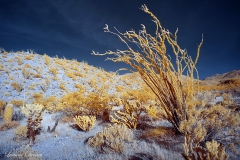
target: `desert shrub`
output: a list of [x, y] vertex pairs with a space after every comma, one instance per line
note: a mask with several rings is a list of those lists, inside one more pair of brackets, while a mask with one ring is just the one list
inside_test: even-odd
[[44, 54], [43, 59], [44, 57], [44, 61], [47, 66], [49, 66], [51, 62], [51, 59], [48, 55]]
[[111, 106], [107, 104], [110, 102], [109, 94], [104, 91], [98, 91], [100, 92], [96, 91], [98, 92], [92, 92], [87, 96], [85, 101], [86, 105], [86, 106], [89, 110], [91, 115], [100, 116], [104, 115], [103, 114], [103, 111], [106, 110], [110, 110], [111, 108]]
[[16, 82], [12, 82], [11, 85], [19, 94], [23, 89], [23, 85]]
[[25, 54], [25, 59], [28, 60], [32, 60], [34, 58], [34, 54], [30, 53], [32, 54], [26, 55]]
[[154, 119], [164, 119], [166, 118], [161, 116], [163, 116], [162, 112], [164, 112], [161, 107], [156, 104], [152, 103], [154, 104], [150, 104], [150, 105], [146, 107], [146, 111], [147, 115]]
[[4, 112], [4, 110], [7, 104], [5, 101], [1, 100], [0, 101], [0, 117]]
[[19, 125], [16, 129], [14, 133], [15, 133], [15, 136], [19, 139], [23, 138], [27, 138], [27, 127], [25, 126]]
[[39, 67], [35, 67], [34, 69], [40, 77], [42, 74], [42, 67], [38, 66]]
[[[116, 52], [111, 51], [101, 54], [93, 52], [94, 55], [115, 55], [116, 57], [106, 59], [116, 62], [124, 62], [128, 64], [138, 72], [143, 80], [155, 95], [159, 101], [159, 105], [163, 108], [166, 120], [170, 122], [178, 132], [180, 132], [179, 127], [181, 121], [185, 120], [194, 109], [196, 91], [195, 93], [193, 89], [198, 88], [198, 84], [194, 83], [194, 76], [196, 69], [196, 64], [199, 56], [200, 48], [203, 42], [202, 40], [198, 46], [197, 55], [195, 60], [188, 56], [186, 50], [182, 50], [178, 44], [176, 39], [177, 37], [177, 31], [174, 35], [162, 27], [159, 20], [148, 9], [144, 4], [141, 9], [145, 12], [150, 14], [156, 24], [156, 34], [154, 37], [147, 32], [144, 24], [138, 34], [133, 30], [122, 33], [117, 30], [117, 33], [109, 31], [107, 24], [104, 31], [117, 35], [123, 43], [127, 44], [128, 50], [121, 51], [117, 50]], [[166, 41], [171, 46], [176, 60], [176, 68], [172, 63], [170, 57], [166, 54], [167, 52]], [[140, 52], [134, 51], [128, 43], [129, 41], [137, 45], [141, 49]], [[182, 73], [187, 73], [186, 79], [182, 80]]]
[[[184, 159], [187, 160], [203, 159], [206, 160], [227, 160], [229, 157], [230, 156], [225, 153], [225, 147], [220, 146], [220, 145], [217, 141], [213, 140], [211, 142], [207, 142], [206, 144], [206, 148], [203, 148], [199, 146], [193, 149], [194, 151], [195, 152], [188, 156], [184, 154], [183, 155]], [[185, 147], [184, 149], [186, 149]]]
[[67, 76], [72, 79], [75, 80], [76, 80], [76, 76], [73, 72], [69, 72], [69, 71], [65, 73], [66, 75]]
[[25, 106], [21, 106], [21, 110], [23, 114], [27, 117], [27, 137], [28, 137], [30, 141], [29, 140], [29, 145], [33, 145], [35, 140], [35, 137], [39, 131], [41, 126], [42, 116], [44, 106], [40, 104], [26, 104]]
[[0, 71], [4, 71], [3, 65], [1, 63], [0, 66]]
[[57, 67], [56, 66], [53, 66], [49, 67], [49, 72], [53, 74], [55, 76], [57, 76], [58, 72], [59, 72]]
[[121, 124], [125, 124], [128, 128], [132, 129], [133, 127], [135, 130], [139, 121], [140, 114], [144, 111], [145, 111], [145, 108], [143, 107], [141, 102], [137, 101], [122, 101], [123, 105], [123, 112], [119, 110], [113, 113], [115, 114], [110, 116], [110, 121], [114, 123]]
[[67, 92], [68, 91], [65, 85], [65, 83], [64, 85], [63, 83], [59, 85], [59, 88]]
[[7, 122], [5, 121], [12, 121], [13, 114], [14, 110], [13, 109], [13, 105], [12, 104], [8, 104], [5, 109], [6, 110], [4, 110], [3, 121]]
[[75, 84], [75, 87], [81, 92], [85, 92], [85, 88], [81, 85], [79, 84]]
[[42, 103], [42, 102], [44, 99], [44, 94], [40, 93], [33, 93], [31, 98], [29, 99], [32, 99], [34, 103]]
[[22, 69], [22, 73], [25, 79], [31, 78], [30, 77], [32, 74], [32, 72], [30, 72], [30, 68], [27, 64], [23, 66]]
[[195, 150], [196, 149], [200, 147], [205, 147], [207, 142], [211, 141], [215, 139], [220, 143], [225, 146], [227, 147], [232, 144], [240, 144], [238, 130], [240, 123], [238, 119], [240, 118], [240, 113], [234, 111], [220, 104], [217, 105], [209, 106], [197, 111], [195, 115], [191, 115], [188, 120], [185, 120], [181, 122], [180, 126], [180, 130], [184, 133], [185, 143], [184, 142], [185, 154], [187, 156], [191, 156]]
[[50, 81], [48, 77], [47, 79], [43, 81], [40, 83], [40, 87], [42, 90], [42, 91], [46, 92], [50, 84]]
[[15, 128], [20, 125], [17, 121], [5, 121], [7, 122], [2, 122], [0, 125], [0, 131], [4, 131], [10, 129]]
[[54, 113], [61, 110], [63, 107], [62, 103], [60, 101], [59, 103], [59, 98], [58, 98], [54, 96], [50, 96], [42, 100], [41, 104], [43, 105], [45, 109], [52, 113]]
[[105, 127], [103, 131], [98, 133], [94, 136], [88, 139], [87, 143], [92, 147], [96, 147], [100, 152], [116, 152], [120, 153], [124, 152], [125, 149], [124, 146], [125, 141], [132, 142], [133, 138], [133, 132], [129, 129], [124, 124], [120, 125], [116, 124], [114, 124], [106, 129]]
[[14, 104], [12, 105], [19, 107], [23, 105], [24, 103], [24, 101], [22, 100], [12, 100], [11, 99], [10, 104]]
[[151, 101], [154, 100], [156, 100], [156, 97], [150, 89], [150, 88], [144, 85], [141, 89], [135, 89], [131, 90], [129, 89], [125, 89], [125, 92], [122, 92], [121, 97], [124, 100], [137, 100], [146, 105], [147, 104]]
[[[72, 117], [76, 117], [74, 116], [80, 113], [78, 112], [83, 112], [83, 110], [86, 110], [82, 108], [85, 107], [85, 98], [82, 92], [70, 92], [66, 94], [61, 98], [61, 103], [63, 104], [62, 109], [66, 114]], [[85, 114], [84, 112], [83, 114]]]
[[17, 56], [15, 56], [15, 59], [17, 59], [18, 65], [22, 65], [23, 61], [23, 59], [21, 57]]
[[76, 116], [74, 119], [74, 121], [79, 127], [81, 129], [84, 131], [90, 131], [94, 126], [96, 122], [96, 117], [92, 116]]

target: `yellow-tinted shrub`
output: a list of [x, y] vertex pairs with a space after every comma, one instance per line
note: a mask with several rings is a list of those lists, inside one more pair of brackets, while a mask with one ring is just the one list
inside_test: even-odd
[[48, 67], [50, 65], [51, 61], [50, 57], [48, 55], [44, 54], [43, 58], [44, 58], [45, 63]]
[[12, 105], [19, 107], [23, 105], [24, 103], [24, 101], [22, 100], [12, 100], [11, 99], [10, 104], [14, 104]]
[[23, 89], [23, 85], [16, 82], [12, 82], [11, 85], [19, 94]]
[[84, 131], [90, 131], [94, 126], [96, 122], [96, 117], [94, 116], [76, 116], [74, 119], [75, 122], [79, 127], [80, 128]]
[[4, 122], [8, 121], [12, 121], [13, 112], [14, 110], [13, 109], [13, 105], [12, 104], [8, 104], [5, 109], [4, 111], [3, 120]]
[[28, 60], [32, 60], [34, 58], [34, 54], [28, 54], [30, 55], [25, 55], [25, 59]]
[[74, 80], [76, 80], [76, 75], [72, 72], [68, 72], [66, 73], [65, 73], [68, 77]]
[[132, 129], [132, 128], [136, 129], [140, 115], [145, 109], [139, 101], [132, 101], [134, 102], [128, 101], [122, 101], [123, 105], [123, 113], [122, 111], [118, 111], [114, 112], [114, 115], [110, 116], [111, 122], [119, 124], [123, 124], [127, 126], [128, 128]]
[[133, 139], [133, 132], [124, 125], [120, 125], [114, 124], [106, 129], [105, 127], [103, 131], [98, 133], [94, 136], [93, 137], [88, 139], [88, 142], [87, 142], [90, 146], [99, 148], [101, 150], [99, 151], [108, 152], [114, 152], [121, 153], [125, 150], [124, 145], [126, 141], [131, 142]]
[[27, 127], [25, 126], [20, 125], [16, 128], [15, 132], [14, 132], [17, 138], [26, 138], [27, 136]]
[[7, 103], [5, 101], [1, 100], [0, 101], [0, 117], [3, 113]]
[[15, 128], [20, 125], [17, 121], [5, 121], [7, 122], [2, 122], [0, 125], [0, 131], [4, 131], [10, 129]]
[[86, 105], [85, 106], [86, 102], [85, 104], [85, 98], [82, 92], [71, 92], [66, 94], [62, 97], [61, 101], [62, 105], [63, 103], [62, 108], [63, 106], [62, 110], [66, 112], [66, 114], [70, 115], [74, 115], [78, 113], [81, 107], [85, 107]]

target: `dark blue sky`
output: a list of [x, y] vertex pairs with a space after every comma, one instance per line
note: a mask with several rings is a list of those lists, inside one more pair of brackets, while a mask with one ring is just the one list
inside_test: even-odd
[[[155, 25], [150, 16], [139, 9], [142, 4], [146, 4], [149, 9], [158, 17], [163, 27], [168, 29], [173, 33], [178, 27], [178, 42], [183, 49], [186, 48], [189, 54], [194, 57], [196, 53], [197, 47], [201, 40], [203, 33], [204, 41], [197, 66], [199, 73], [200, 79], [219, 73], [220, 74], [233, 70], [240, 70], [240, 64], [240, 1], [238, 0], [171, 0], [0, 0], [0, 47], [8, 51], [14, 51], [31, 49], [40, 54], [46, 53], [51, 56], [65, 57], [68, 59], [76, 59], [79, 61], [86, 61], [91, 65], [103, 68], [108, 71], [115, 71], [121, 67], [128, 67], [122, 63], [114, 63], [110, 61], [104, 61], [105, 57], [95, 56], [91, 55], [92, 50], [102, 53], [108, 50], [126, 49], [125, 45], [115, 36], [111, 34], [103, 32], [106, 23], [112, 31], [114, 26], [123, 32], [133, 29], [137, 31], [141, 29], [141, 24], [144, 24], [149, 33], [154, 33], [155, 29]], [[171, 49], [167, 50], [170, 54]]]

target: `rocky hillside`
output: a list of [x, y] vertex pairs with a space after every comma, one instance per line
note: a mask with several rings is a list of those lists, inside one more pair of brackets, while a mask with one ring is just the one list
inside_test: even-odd
[[225, 79], [236, 78], [240, 78], [240, 70], [235, 70], [222, 74], [216, 74], [212, 76], [206, 78], [203, 80], [216, 80]]

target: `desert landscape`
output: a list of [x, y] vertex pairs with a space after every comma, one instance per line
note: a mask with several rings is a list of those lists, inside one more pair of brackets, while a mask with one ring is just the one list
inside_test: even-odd
[[[183, 149], [184, 137], [176, 133], [169, 122], [165, 120], [159, 112], [149, 108], [155, 97], [143, 82], [138, 73], [133, 73], [121, 75], [106, 72], [102, 69], [91, 66], [84, 62], [80, 62], [28, 52], [7, 52], [2, 51], [1, 55], [1, 103], [0, 132], [1, 138], [0, 145], [1, 159], [183, 159], [181, 155]], [[215, 75], [204, 80], [200, 81], [206, 105], [224, 104], [225, 107], [230, 107], [232, 111], [239, 113], [240, 97], [240, 81], [239, 76], [240, 70], [228, 72], [222, 75]], [[36, 104], [34, 103], [42, 104], [46, 110], [42, 115], [41, 126], [32, 146], [29, 146], [29, 139], [27, 136], [27, 118], [21, 111], [21, 107], [25, 104]], [[137, 125], [131, 129], [113, 125], [108, 115], [104, 115], [101, 109], [109, 109], [109, 115], [114, 115], [114, 112], [121, 111], [124, 113], [124, 109], [130, 101], [139, 101], [145, 104], [140, 107], [144, 108], [135, 123], [135, 116], [140, 112], [140, 108], [133, 110], [133, 117], [129, 117], [129, 121]], [[81, 110], [81, 105], [89, 104], [90, 110], [97, 113], [96, 119], [88, 131], [84, 130], [77, 126], [73, 116], [64, 105], [65, 101], [70, 104], [73, 110], [78, 109], [83, 111], [77, 115], [86, 115], [88, 111]], [[107, 143], [102, 146], [93, 147], [89, 142], [89, 138], [93, 137], [107, 128], [110, 123], [113, 129], [109, 128], [108, 132], [114, 132], [109, 137]], [[238, 159], [238, 154], [234, 155], [228, 147], [226, 152], [231, 155], [229, 159]], [[12, 105], [11, 115], [5, 115], [10, 104]], [[48, 125], [52, 129], [57, 121], [57, 125], [53, 132], [48, 131]], [[9, 121], [4, 121], [4, 117], [11, 117]], [[239, 150], [239, 146], [236, 146], [234, 151]], [[133, 102], [132, 107], [136, 107]], [[240, 137], [235, 137], [238, 141]], [[85, 99], [82, 97], [86, 95]]]
[[[36, 53], [32, 50], [24, 51], [10, 51], [0, 50], [0, 146], [0, 159], [20, 159], [75, 160], [120, 160], [124, 159], [133, 160], [177, 160], [181, 159], [190, 160], [223, 160], [230, 159], [235, 160], [239, 159], [240, 143], [239, 133], [240, 99], [240, 70], [236, 70], [214, 75], [203, 80], [199, 80], [196, 64], [198, 60], [203, 37], [197, 48], [197, 55], [195, 59], [188, 56], [186, 50], [182, 50], [178, 44], [176, 38], [177, 30], [174, 35], [162, 27], [158, 19], [150, 12], [146, 6], [142, 5], [141, 9], [152, 17], [157, 27], [155, 36], [148, 34], [144, 25], [138, 34], [133, 30], [122, 33], [117, 30], [113, 33], [106, 24], [104, 31], [116, 35], [127, 46], [128, 50], [108, 51], [102, 54], [94, 51], [91, 53], [97, 56], [114, 55], [107, 59], [116, 62], [123, 62], [132, 67], [131, 72], [122, 75], [118, 74], [124, 68], [114, 72], [108, 72], [101, 68], [95, 67], [84, 61], [70, 60]], [[174, 62], [167, 54], [165, 42], [169, 44], [176, 58]], [[133, 43], [137, 45], [141, 52], [133, 50], [128, 43]]]

